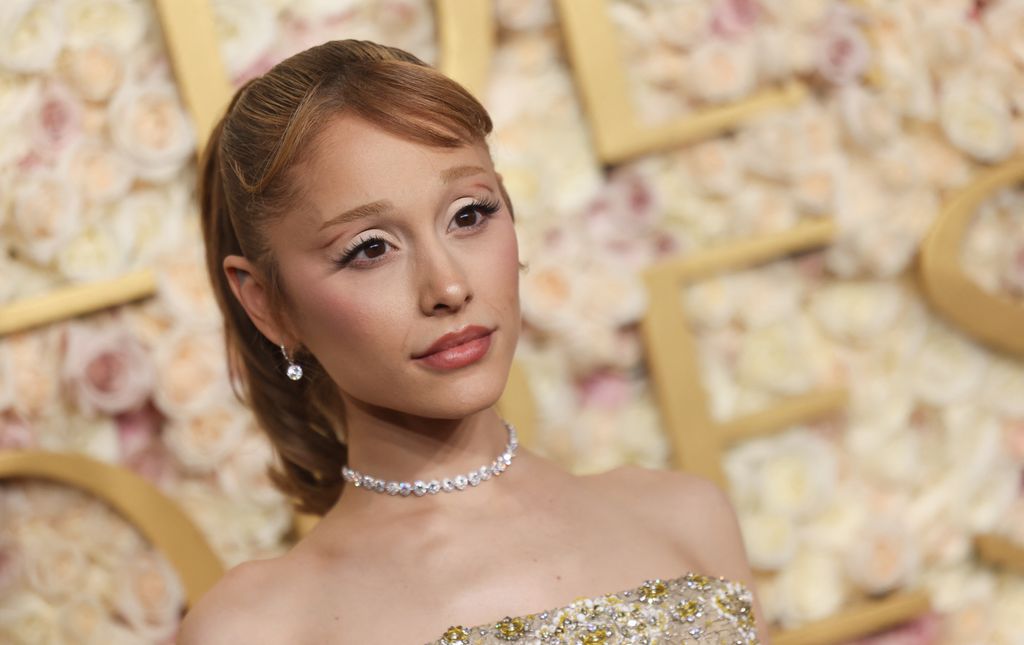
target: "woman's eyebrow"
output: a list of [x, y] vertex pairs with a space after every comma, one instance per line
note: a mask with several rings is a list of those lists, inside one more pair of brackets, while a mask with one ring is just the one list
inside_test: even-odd
[[444, 170], [440, 173], [440, 177], [443, 183], [447, 184], [467, 176], [487, 172], [483, 167], [470, 165], [463, 165], [449, 168]]
[[330, 227], [351, 222], [360, 219], [379, 215], [393, 210], [395, 205], [389, 200], [378, 200], [354, 208], [343, 212], [325, 222], [320, 226], [319, 231], [322, 231]]

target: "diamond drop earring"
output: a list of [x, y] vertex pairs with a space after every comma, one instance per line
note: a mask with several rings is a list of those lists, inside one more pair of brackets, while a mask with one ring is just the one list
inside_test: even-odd
[[288, 364], [286, 371], [288, 378], [294, 381], [297, 381], [303, 377], [303, 370], [301, 366], [294, 362], [289, 356], [284, 344], [280, 345], [281, 352]]

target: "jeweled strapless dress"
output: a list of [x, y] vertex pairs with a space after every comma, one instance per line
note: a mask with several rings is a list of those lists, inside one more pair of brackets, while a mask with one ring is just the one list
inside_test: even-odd
[[506, 617], [498, 622], [474, 627], [452, 626], [437, 640], [427, 645], [502, 645], [513, 642], [523, 645], [607, 645], [634, 644], [657, 645], [754, 645], [758, 643], [750, 591], [740, 583], [689, 573], [678, 578], [648, 580], [638, 587], [593, 598], [581, 598], [564, 607], [518, 617]]

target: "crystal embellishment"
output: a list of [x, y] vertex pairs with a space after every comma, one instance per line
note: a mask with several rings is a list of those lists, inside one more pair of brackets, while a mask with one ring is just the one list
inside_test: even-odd
[[[509, 435], [509, 441], [504, 451], [490, 464], [454, 477], [447, 477], [439, 480], [407, 482], [388, 481], [363, 474], [346, 466], [342, 466], [342, 477], [355, 487], [362, 488], [388, 495], [406, 497], [412, 495], [419, 497], [429, 494], [446, 493], [464, 490], [468, 487], [474, 487], [502, 473], [510, 466], [519, 444], [514, 426], [506, 421], [505, 425]], [[301, 367], [293, 364], [299, 371], [299, 377], [301, 377]], [[289, 377], [291, 371], [289, 366]]]

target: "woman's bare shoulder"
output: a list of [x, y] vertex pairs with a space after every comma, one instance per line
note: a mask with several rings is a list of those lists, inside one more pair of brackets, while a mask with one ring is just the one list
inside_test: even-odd
[[187, 613], [178, 635], [178, 645], [224, 644], [277, 643], [295, 642], [294, 624], [295, 614], [288, 609], [290, 593], [287, 582], [291, 577], [284, 557], [245, 562], [230, 569]]

